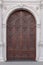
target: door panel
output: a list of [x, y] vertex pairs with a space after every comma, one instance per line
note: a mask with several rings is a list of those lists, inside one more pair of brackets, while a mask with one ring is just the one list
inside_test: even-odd
[[36, 56], [36, 22], [34, 17], [31, 13], [26, 10], [22, 9], [18, 9], [20, 10], [17, 10], [12, 13], [11, 14], [8, 18], [7, 23], [7, 60], [35, 60]]

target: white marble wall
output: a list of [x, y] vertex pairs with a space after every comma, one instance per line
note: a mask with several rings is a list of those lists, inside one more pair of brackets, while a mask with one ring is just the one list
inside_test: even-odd
[[40, 53], [39, 57], [41, 58], [38, 59], [42, 61], [43, 59], [43, 0], [41, 2], [40, 8], [41, 10], [40, 11], [40, 15], [41, 27], [41, 34], [39, 35], [41, 35], [40, 46], [39, 44]]
[[28, 8], [26, 9], [31, 10], [32, 14], [33, 13], [37, 20], [36, 24], [37, 22], [36, 26], [38, 27], [36, 28], [37, 30], [36, 34], [37, 32], [36, 36], [37, 35], [36, 39], [37, 37], [37, 42], [36, 40], [37, 44], [36, 47], [37, 45], [36, 49], [36, 53], [37, 51], [36, 56], [37, 56], [36, 60], [39, 61], [43, 61], [43, 0], [0, 0], [0, 61], [3, 61], [1, 60], [5, 61], [6, 59], [6, 22], [9, 15], [13, 10], [17, 8], [22, 8], [20, 7], [24, 8]]

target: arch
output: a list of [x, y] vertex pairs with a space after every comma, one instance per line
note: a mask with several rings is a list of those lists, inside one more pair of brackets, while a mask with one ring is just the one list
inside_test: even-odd
[[[30, 59], [30, 60], [35, 60], [36, 59], [36, 21], [34, 15], [31, 12], [26, 9], [22, 8], [17, 9], [10, 14], [7, 21], [7, 58], [8, 60], [14, 60], [15, 59], [15, 57], [19, 60], [20, 58], [23, 60], [23, 59], [28, 59], [29, 60]], [[17, 37], [15, 35], [18, 35], [18, 34], [16, 34], [16, 33], [18, 33], [18, 25], [15, 27], [16, 24], [14, 25], [14, 30], [11, 29], [12, 28], [12, 21], [11, 21], [12, 19], [11, 18], [13, 17], [14, 21], [16, 20], [14, 19], [14, 14], [16, 16], [16, 14], [19, 15], [18, 13], [22, 12], [22, 14], [20, 14], [22, 16], [24, 13], [26, 13], [26, 15], [28, 14], [30, 16], [32, 17], [32, 20], [30, 19], [30, 21], [27, 21], [28, 23], [26, 27], [26, 24], [23, 25], [22, 23], [23, 26], [21, 26], [21, 23], [19, 21], [20, 25], [19, 26], [23, 27], [22, 30], [23, 33], [22, 33], [23, 35], [21, 39], [21, 35], [20, 35], [20, 40], [18, 36]], [[20, 57], [18, 56], [16, 57], [16, 55], [15, 54], [18, 52], [19, 52], [19, 54], [20, 54], [20, 52], [22, 52], [21, 54], [22, 54], [22, 56], [23, 58], [21, 58], [21, 55], [20, 55]], [[27, 31], [28, 33], [23, 32], [23, 30], [25, 30], [24, 28], [25, 27], [26, 29], [27, 30], [27, 26], [28, 26], [29, 29], [28, 29], [28, 31]], [[26, 47], [25, 47], [26, 49], [25, 50], [23, 45], [25, 42], [22, 41], [21, 40], [24, 40], [25, 41], [26, 40]], [[18, 51], [17, 50], [15, 50], [17, 46], [17, 45], [15, 46], [15, 44], [19, 44], [19, 46], [18, 46], [19, 48], [18, 48]], [[13, 37], [11, 37], [12, 34], [14, 32], [15, 34], [14, 34], [14, 38]], [[11, 53], [12, 51], [14, 52], [14, 56], [11, 56], [11, 54], [13, 54], [13, 53]], [[24, 55], [27, 55], [24, 57], [23, 54], [25, 52], [25, 54]], [[19, 18], [19, 19], [17, 18], [17, 22], [18, 22], [19, 19], [21, 19]], [[15, 40], [15, 37], [17, 38], [16, 41], [14, 41]], [[16, 42], [18, 38], [19, 42]], [[32, 44], [33, 46], [32, 47], [29, 45]], [[25, 16], [26, 19], [24, 21], [27, 19], [28, 20], [28, 18], [26, 18], [26, 16]], [[17, 32], [15, 33], [14, 31], [16, 30]], [[31, 36], [32, 33], [31, 32], [33, 32], [33, 35]], [[28, 36], [25, 37], [25, 35], [27, 35], [28, 34]], [[22, 17], [22, 19], [25, 17]], [[23, 38], [23, 36], [24, 36], [25, 38]], [[29, 30], [31, 31], [30, 33]], [[31, 39], [28, 38], [30, 37]], [[21, 29], [19, 29], [19, 30], [21, 30]], [[24, 33], [26, 34], [24, 35]], [[20, 44], [22, 45], [20, 46]], [[14, 46], [14, 48], [12, 46]], [[29, 48], [29, 46], [31, 47]], [[20, 48], [21, 46], [22, 48]], [[27, 48], [29, 48], [28, 50]], [[13, 50], [11, 50], [12, 48]], [[20, 51], [20, 49], [22, 50]], [[25, 51], [23, 52], [23, 50]], [[9, 30], [12, 30], [12, 31]], [[17, 13], [15, 14], [15, 13]], [[22, 20], [21, 21], [22, 22]], [[14, 22], [13, 23], [14, 24]], [[30, 23], [30, 22], [32, 22]], [[9, 33], [11, 33], [9, 34]], [[33, 41], [33, 40], [35, 40]], [[13, 42], [11, 43], [11, 42]], [[27, 51], [26, 50], [27, 49]], [[32, 49], [34, 49], [32, 50]], [[29, 52], [29, 51], [31, 51]], [[17, 55], [19, 55], [17, 54]], [[19, 57], [19, 59], [18, 58]], [[19, 17], [19, 16], [18, 16]], [[11, 20], [10, 19], [11, 19]], [[16, 22], [15, 22], [16, 23]], [[18, 24], [18, 23], [17, 23]], [[19, 27], [20, 28], [20, 27]], [[16, 29], [17, 29], [17, 30]], [[13, 32], [12, 31], [13, 31]], [[20, 31], [21, 32], [21, 31]], [[12, 32], [12, 33], [11, 32]], [[19, 33], [20, 34], [20, 33]], [[11, 35], [10, 35], [11, 34]], [[9, 36], [10, 35], [10, 36]], [[10, 38], [9, 38], [10, 37]], [[13, 39], [12, 39], [13, 38]], [[23, 39], [22, 39], [23, 38]], [[13, 39], [14, 39], [14, 40]], [[13, 40], [13, 41], [12, 41]], [[28, 41], [29, 40], [29, 41]], [[11, 41], [11, 42], [10, 41]], [[21, 42], [20, 41], [21, 41]], [[27, 42], [28, 41], [28, 42]], [[32, 41], [32, 42], [31, 41]], [[16, 43], [15, 42], [16, 42]], [[20, 43], [19, 42], [20, 42]], [[21, 42], [22, 42], [22, 43]], [[23, 43], [23, 44], [22, 44]], [[11, 45], [12, 44], [12, 45]], [[14, 44], [14, 45], [13, 44]], [[23, 49], [22, 49], [23, 48]], [[14, 51], [13, 50], [14, 50]], [[11, 52], [10, 51], [11, 51]], [[10, 53], [9, 52], [10, 52]], [[27, 52], [27, 53], [26, 53]], [[10, 54], [10, 55], [9, 54]], [[31, 55], [31, 56], [30, 56]], [[26, 57], [26, 58], [25, 58]]]
[[[11, 11], [8, 16], [6, 20], [8, 20], [9, 17], [15, 12], [20, 11], [18, 10], [23, 10], [28, 12], [32, 14], [32, 15], [36, 21], [36, 24], [38, 24], [36, 17], [33, 13], [33, 12], [29, 10], [26, 8], [16, 8], [16, 9]], [[6, 23], [7, 25], [7, 22]]]
[[[28, 6], [24, 5], [23, 9], [24, 8], [31, 12], [34, 16], [36, 20], [36, 60], [38, 61], [39, 59], [39, 54], [38, 49], [38, 45], [40, 41], [40, 36], [39, 38], [40, 34], [40, 30], [39, 29], [41, 29], [37, 27], [38, 24], [40, 24], [40, 21], [38, 16], [35, 10]], [[6, 16], [3, 22], [5, 25], [6, 27], [7, 24], [6, 25], [7, 21], [7, 20], [12, 11], [16, 10], [14, 9], [22, 8], [20, 7], [18, 5], [14, 7], [9, 10], [8, 11], [6, 14]], [[4, 59], [6, 62], [6, 38], [5, 40], [5, 46], [4, 51], [5, 49], [4, 55]], [[6, 36], [6, 29], [5, 27], [5, 31], [3, 31], [5, 34], [5, 38]], [[37, 31], [39, 30], [39, 32]]]
[[[31, 8], [27, 6], [25, 6], [22, 8], [24, 9], [31, 12], [34, 17], [36, 21], [36, 25], [40, 23], [40, 21], [36, 12], [37, 11], [35, 11]], [[5, 23], [7, 23], [7, 20], [9, 16], [12, 12], [13, 11], [17, 9], [22, 9], [21, 7], [15, 6], [15, 8], [13, 8], [7, 12], [6, 18], [5, 19]]]

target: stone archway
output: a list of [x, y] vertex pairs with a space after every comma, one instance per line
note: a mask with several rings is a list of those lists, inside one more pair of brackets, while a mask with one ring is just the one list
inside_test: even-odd
[[16, 9], [16, 10], [12, 12], [8, 18], [7, 23], [7, 60], [35, 60], [36, 58], [36, 21], [34, 17], [31, 12], [28, 11], [24, 9]]

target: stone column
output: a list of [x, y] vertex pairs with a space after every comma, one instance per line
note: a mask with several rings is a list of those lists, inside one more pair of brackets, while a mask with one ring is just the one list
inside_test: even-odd
[[4, 60], [3, 59], [2, 54], [2, 45], [3, 47], [2, 38], [2, 4], [1, 0], [0, 1], [0, 61]]
[[39, 58], [40, 61], [43, 61], [43, 0], [41, 0], [40, 5], [40, 18], [41, 26], [40, 37], [41, 37], [40, 40], [41, 38], [39, 48], [40, 53]]

